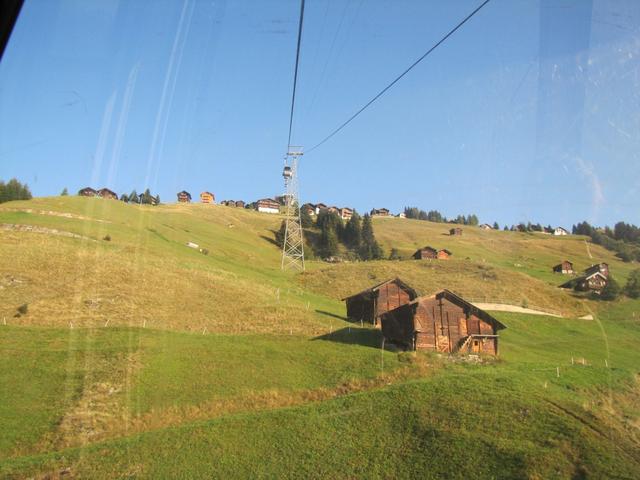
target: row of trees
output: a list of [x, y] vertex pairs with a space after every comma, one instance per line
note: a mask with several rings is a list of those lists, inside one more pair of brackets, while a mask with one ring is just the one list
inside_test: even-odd
[[437, 210], [431, 210], [427, 212], [416, 207], [404, 207], [404, 213], [406, 218], [413, 219], [424, 220], [439, 223], [454, 223], [464, 225], [479, 225], [479, 218], [474, 214], [466, 215], [459, 215], [454, 219], [449, 220]]
[[[138, 195], [135, 189], [129, 194], [124, 193], [118, 198], [122, 201], [126, 203], [132, 203], [143, 204], [156, 205], [160, 204], [160, 195], [153, 196], [148, 188], [142, 193], [143, 194]], [[68, 196], [68, 190], [65, 186], [60, 195], [63, 196]]]
[[23, 184], [14, 178], [5, 183], [4, 181], [0, 180], [0, 203], [16, 200], [29, 200], [33, 197], [27, 184]]
[[334, 212], [323, 211], [318, 214], [315, 225], [320, 231], [318, 246], [318, 252], [323, 258], [336, 257], [339, 253], [339, 243], [343, 244], [347, 249], [351, 258], [358, 259], [363, 261], [381, 259], [384, 255], [383, 251], [376, 239], [370, 215], [366, 214], [361, 217], [355, 210], [352, 216], [345, 224], [339, 215]]
[[613, 229], [607, 226], [600, 228], [594, 227], [585, 221], [573, 226], [572, 233], [576, 234], [589, 236], [593, 243], [600, 245], [609, 250], [615, 251], [617, 256], [622, 260], [626, 262], [630, 262], [634, 260], [640, 261], [640, 228], [634, 225], [623, 222], [616, 223]]
[[135, 189], [128, 195], [123, 193], [120, 197], [120, 200], [126, 203], [134, 203], [143, 204], [156, 205], [160, 204], [160, 195], [153, 196], [148, 188], [142, 193], [143, 194], [138, 195]]
[[[346, 255], [349, 259], [366, 261], [384, 258], [384, 253], [375, 236], [370, 215], [361, 216], [354, 211], [352, 217], [345, 223], [341, 217], [335, 212], [321, 211], [314, 222], [312, 217], [304, 210], [301, 214], [301, 223], [303, 228], [313, 231], [314, 235], [306, 236], [317, 239], [311, 246], [315, 254], [323, 258], [330, 258], [340, 256], [340, 244], [348, 251]], [[279, 230], [276, 234], [276, 241], [279, 246], [283, 245], [286, 226], [284, 220]]]
[[640, 268], [632, 271], [623, 289], [612, 276], [609, 277], [607, 284], [598, 297], [602, 300], [610, 301], [615, 299], [622, 294], [623, 294], [630, 298], [636, 299], [640, 298]]

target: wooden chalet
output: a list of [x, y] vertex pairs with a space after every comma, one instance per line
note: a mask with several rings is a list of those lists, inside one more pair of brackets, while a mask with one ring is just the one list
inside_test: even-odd
[[118, 197], [117, 193], [107, 188], [103, 188], [97, 191], [97, 196], [107, 199], [113, 199], [117, 200], [119, 198]]
[[503, 324], [489, 314], [455, 294], [447, 290], [443, 290], [433, 295], [420, 297], [406, 304], [382, 314], [380, 318], [383, 336], [390, 342], [408, 349], [419, 350], [431, 350], [444, 353], [480, 353], [498, 355], [498, 331], [506, 328]]
[[565, 229], [562, 227], [556, 227], [553, 232], [553, 235], [558, 236], [562, 236], [569, 235], [569, 232]]
[[599, 293], [606, 286], [608, 282], [608, 277], [598, 271], [596, 272], [586, 275], [578, 279], [575, 289], [581, 291], [594, 291]]
[[338, 209], [338, 213], [341, 218], [345, 220], [349, 220], [352, 216], [353, 214], [353, 210], [349, 208], [346, 207]]
[[608, 282], [609, 271], [608, 264], [604, 263], [593, 265], [585, 270], [582, 275], [561, 285], [560, 288], [572, 288], [577, 291], [590, 291], [598, 293], [602, 291]]
[[565, 260], [560, 263], [561, 264], [556, 265], [552, 268], [554, 273], [569, 274], [573, 274], [575, 273], [572, 262], [568, 261], [569, 260]]
[[478, 227], [484, 230], [492, 230], [493, 228], [492, 226], [486, 223], [483, 223]]
[[413, 258], [418, 260], [425, 259], [438, 259], [438, 252], [435, 248], [428, 246], [424, 247], [419, 249], [413, 254]]
[[235, 201], [235, 207], [238, 208], [245, 208], [245, 202], [241, 200], [237, 200], [239, 201]]
[[190, 203], [192, 198], [189, 192], [183, 190], [177, 194], [177, 199], [179, 203]]
[[255, 207], [258, 212], [276, 214], [280, 212], [280, 204], [276, 200], [269, 198], [264, 198], [266, 199], [261, 199], [256, 202], [256, 207]]
[[371, 210], [370, 214], [372, 217], [375, 216], [388, 216], [390, 215], [390, 211], [386, 208], [376, 209], [375, 208]]
[[398, 278], [394, 278], [381, 283], [358, 293], [342, 299], [346, 303], [347, 317], [353, 320], [372, 323], [374, 325], [379, 325], [379, 317], [384, 313], [407, 303], [417, 298], [417, 292], [411, 287]]
[[214, 204], [215, 202], [215, 196], [212, 192], [205, 191], [200, 194], [200, 199], [201, 203], [210, 204]]
[[90, 187], [86, 187], [78, 191], [78, 195], [80, 196], [93, 197], [98, 195], [98, 192], [94, 189]]
[[458, 236], [462, 235], [462, 228], [458, 227], [454, 227], [456, 228], [452, 228], [449, 230], [449, 234], [452, 236]]
[[331, 206], [326, 209], [328, 213], [334, 213], [339, 214], [339, 209], [337, 207], [333, 206]]

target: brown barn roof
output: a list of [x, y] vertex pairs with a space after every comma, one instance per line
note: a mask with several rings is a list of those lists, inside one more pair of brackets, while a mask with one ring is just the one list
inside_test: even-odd
[[116, 197], [117, 197], [117, 193], [107, 188], [101, 188], [101, 189], [97, 191], [97, 192], [100, 196], [109, 195]]
[[402, 287], [406, 290], [410, 292], [416, 297], [418, 296], [417, 291], [397, 277], [393, 278], [385, 281], [364, 290], [346, 297], [342, 298], [341, 301], [344, 301], [351, 298], [365, 294], [374, 292], [378, 290], [385, 285], [395, 281]]
[[406, 305], [415, 305], [427, 298], [434, 298], [439, 299], [443, 297], [455, 304], [468, 309], [474, 314], [483, 320], [493, 325], [496, 330], [506, 329], [507, 327], [490, 314], [467, 301], [458, 295], [446, 289], [443, 289], [431, 295], [419, 297]]

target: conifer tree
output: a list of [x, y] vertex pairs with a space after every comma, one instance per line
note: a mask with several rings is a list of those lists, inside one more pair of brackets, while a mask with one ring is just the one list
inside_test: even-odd
[[302, 228], [309, 228], [313, 226], [313, 220], [310, 214], [307, 209], [308, 208], [302, 208], [300, 212], [300, 219]]
[[616, 299], [619, 295], [621, 290], [619, 285], [613, 276], [609, 276], [607, 283], [603, 289], [600, 294], [600, 299], [607, 301], [611, 301]]
[[629, 277], [625, 286], [625, 294], [629, 297], [635, 299], [640, 298], [640, 269], [635, 269], [637, 270], [632, 271]]
[[323, 257], [326, 258], [332, 257], [337, 255], [338, 251], [338, 239], [335, 228], [331, 226], [328, 226], [322, 230], [320, 241], [321, 252]]
[[350, 248], [356, 251], [356, 252], [360, 249], [362, 241], [362, 223], [360, 215], [355, 211], [354, 211], [352, 216], [347, 223], [344, 230], [344, 243]]
[[375, 238], [371, 217], [367, 214], [365, 214], [362, 223], [362, 243], [359, 254], [362, 260], [370, 260], [381, 259], [384, 255], [382, 250]]
[[148, 187], [140, 197], [140, 203], [145, 204], [151, 204], [152, 202], [152, 196]]
[[17, 179], [13, 178], [6, 183], [0, 181], [0, 203], [16, 200], [30, 200], [32, 197], [31, 193], [27, 184], [20, 183]]
[[60, 195], [63, 196], [68, 196], [68, 190], [65, 186], [62, 191]]

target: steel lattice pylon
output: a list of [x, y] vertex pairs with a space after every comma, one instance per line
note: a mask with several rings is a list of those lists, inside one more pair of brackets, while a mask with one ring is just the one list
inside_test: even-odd
[[289, 147], [285, 163], [283, 174], [285, 181], [285, 197], [286, 215], [281, 267], [283, 270], [291, 268], [304, 271], [305, 267], [304, 260], [304, 243], [300, 217], [300, 208], [298, 192], [298, 179], [297, 175], [298, 159], [303, 154], [302, 147]]

